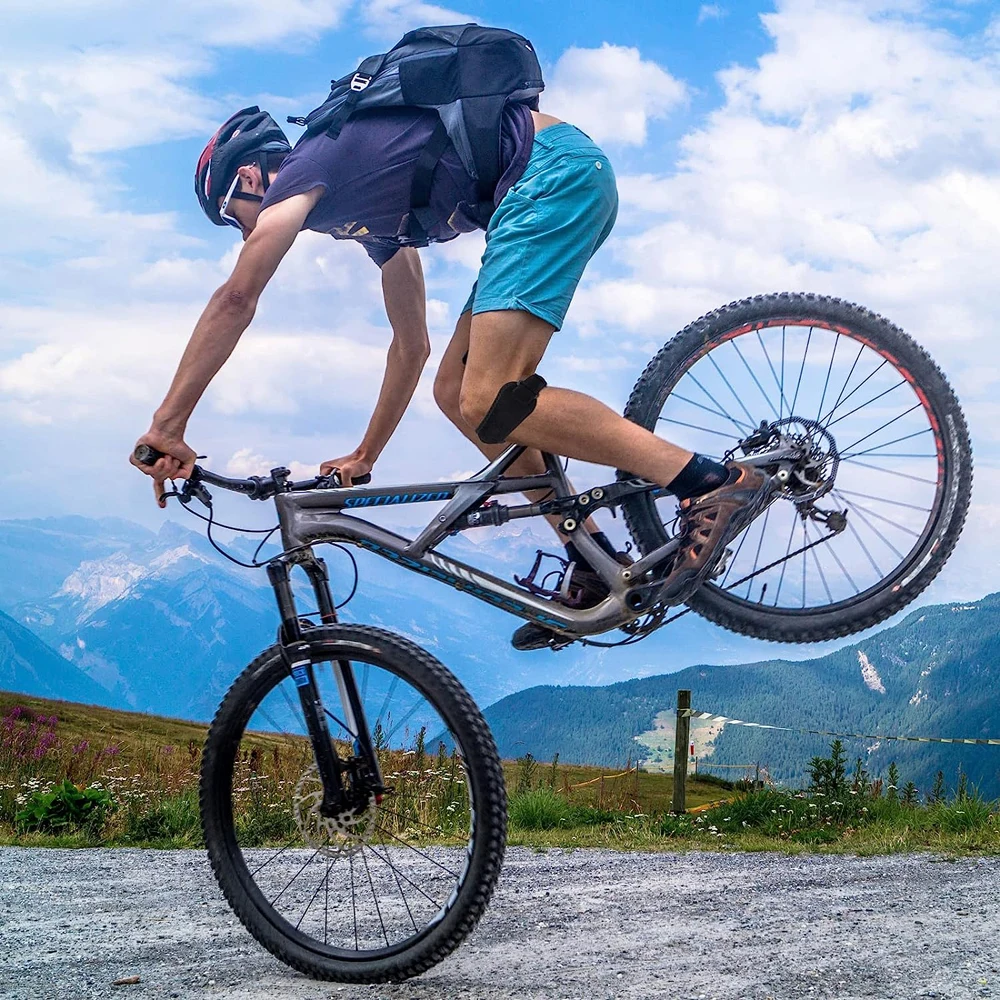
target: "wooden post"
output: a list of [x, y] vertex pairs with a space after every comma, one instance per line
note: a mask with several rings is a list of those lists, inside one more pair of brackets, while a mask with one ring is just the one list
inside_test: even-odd
[[690, 730], [690, 717], [683, 713], [691, 708], [691, 690], [679, 690], [677, 700], [677, 714], [675, 740], [675, 758], [674, 765], [672, 810], [673, 814], [683, 814], [686, 810], [686, 782], [687, 776]]

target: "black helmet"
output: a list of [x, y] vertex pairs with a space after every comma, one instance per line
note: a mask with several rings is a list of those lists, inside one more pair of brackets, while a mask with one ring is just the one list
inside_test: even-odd
[[200, 155], [195, 176], [195, 189], [203, 211], [214, 224], [221, 226], [226, 225], [219, 212], [218, 199], [225, 194], [235, 175], [238, 167], [256, 159], [260, 166], [265, 191], [269, 183], [267, 164], [267, 153], [287, 153], [292, 149], [283, 131], [273, 118], [255, 105], [239, 111], [229, 118], [214, 135]]

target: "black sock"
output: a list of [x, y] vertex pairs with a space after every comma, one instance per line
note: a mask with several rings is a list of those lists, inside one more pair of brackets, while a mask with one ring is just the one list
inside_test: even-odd
[[[593, 568], [587, 559], [581, 554], [573, 541], [568, 541], [566, 545], [567, 559], [571, 562], [575, 562], [580, 569], [593, 572]], [[591, 538], [607, 553], [613, 558], [616, 554], [614, 547], [603, 531], [591, 532]]]
[[681, 500], [691, 499], [705, 494], [724, 484], [729, 476], [729, 472], [725, 466], [707, 457], [695, 454], [683, 469], [666, 487]]

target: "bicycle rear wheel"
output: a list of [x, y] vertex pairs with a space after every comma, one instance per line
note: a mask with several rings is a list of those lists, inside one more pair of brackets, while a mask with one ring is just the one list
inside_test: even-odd
[[[879, 623], [907, 605], [933, 580], [951, 554], [964, 524], [971, 492], [972, 458], [966, 422], [950, 384], [925, 351], [897, 326], [862, 307], [824, 296], [782, 293], [735, 302], [695, 321], [665, 345], [642, 373], [625, 408], [625, 417], [692, 450], [719, 458], [767, 453], [778, 441], [799, 447], [802, 459], [767, 469], [786, 478], [778, 499], [730, 545], [733, 554], [722, 577], [704, 584], [687, 603], [695, 612], [733, 631], [769, 640], [807, 642], [847, 635]], [[624, 505], [627, 524], [643, 554], [666, 542], [676, 513], [676, 499], [652, 499], [646, 494], [629, 498]]]
[[337, 625], [306, 630], [313, 670], [335, 748], [343, 761], [353, 756], [357, 735], [346, 727], [333, 663], [350, 661], [387, 791], [349, 814], [326, 818], [319, 812], [322, 790], [296, 687], [276, 646], [264, 651], [233, 684], [211, 725], [202, 762], [201, 805], [206, 845], [215, 874], [231, 906], [254, 937], [279, 959], [314, 978], [355, 983], [397, 981], [423, 972], [451, 952], [471, 932], [488, 903], [500, 871], [505, 848], [506, 802], [502, 771], [490, 731], [474, 703], [451, 673], [419, 647], [389, 632], [369, 627]]

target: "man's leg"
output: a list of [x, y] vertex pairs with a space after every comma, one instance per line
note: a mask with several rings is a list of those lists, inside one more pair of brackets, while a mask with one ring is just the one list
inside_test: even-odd
[[[434, 385], [434, 398], [440, 409], [464, 436], [477, 447], [487, 459], [492, 460], [504, 451], [509, 444], [490, 445], [481, 441], [475, 431], [462, 416], [460, 404], [461, 389], [466, 370], [466, 364], [462, 359], [469, 351], [472, 314], [469, 310], [460, 316], [453, 336], [446, 349], [439, 366]], [[529, 449], [509, 468], [507, 476], [526, 476], [543, 474], [545, 470], [544, 460], [537, 449]], [[536, 503], [551, 498], [551, 490], [527, 491], [525, 495], [530, 502]], [[562, 519], [559, 515], [550, 515], [547, 519], [564, 545], [569, 539], [558, 527]], [[589, 520], [586, 526], [592, 533], [599, 530], [593, 521]]]
[[[538, 395], [536, 409], [508, 435], [511, 441], [554, 454], [623, 469], [667, 487], [693, 459], [693, 453], [670, 443], [620, 416], [600, 401], [575, 391], [548, 386]], [[554, 330], [552, 325], [527, 312], [511, 310], [479, 313], [472, 317], [468, 359], [461, 388], [460, 413], [467, 426], [478, 428], [505, 383], [520, 381], [535, 372]]]

